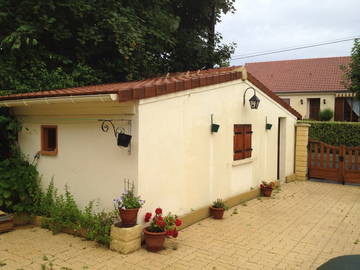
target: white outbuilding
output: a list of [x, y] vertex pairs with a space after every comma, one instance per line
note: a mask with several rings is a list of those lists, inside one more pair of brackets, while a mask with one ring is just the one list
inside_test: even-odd
[[[92, 200], [98, 200], [102, 208], [113, 209], [113, 199], [123, 193], [125, 178], [134, 182], [137, 194], [146, 201], [142, 211], [152, 211], [157, 207], [181, 215], [209, 205], [217, 198], [225, 199], [248, 191], [259, 186], [262, 181], [284, 180], [294, 174], [295, 125], [300, 115], [240, 66], [202, 71], [172, 74], [145, 80], [20, 94], [0, 97], [0, 106], [7, 106], [23, 125], [19, 140], [21, 151], [31, 160], [38, 158], [37, 167], [45, 186], [53, 179], [56, 187], [61, 191], [67, 184], [78, 202], [83, 205]], [[249, 100], [254, 101], [253, 108], [252, 109]]]

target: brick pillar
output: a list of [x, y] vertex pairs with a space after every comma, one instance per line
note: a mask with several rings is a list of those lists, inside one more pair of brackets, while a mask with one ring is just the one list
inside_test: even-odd
[[307, 147], [308, 143], [309, 124], [302, 123], [298, 123], [297, 125], [296, 123], [296, 135], [295, 152], [296, 150], [295, 157], [295, 170], [296, 180], [298, 180], [303, 181], [308, 179], [307, 176], [308, 169], [307, 158], [308, 151]]

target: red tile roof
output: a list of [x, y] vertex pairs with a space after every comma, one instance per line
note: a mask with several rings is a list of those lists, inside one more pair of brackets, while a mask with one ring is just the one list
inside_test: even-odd
[[[88, 95], [105, 94], [118, 94], [119, 102], [152, 97], [174, 92], [182, 91], [199, 87], [217, 84], [239, 79], [242, 77], [241, 71], [237, 70], [239, 66], [220, 68], [205, 70], [168, 74], [164, 76], [138, 81], [107, 84], [80, 87], [45, 91], [17, 94], [5, 96], [0, 96], [0, 101], [26, 99], [52, 97]], [[301, 119], [301, 115], [286, 103], [279, 98], [253, 76], [249, 73], [248, 80], [273, 99], [293, 114], [299, 119]]]
[[337, 91], [344, 91], [348, 90], [341, 84], [343, 73], [340, 68], [340, 65], [348, 65], [352, 57], [333, 57], [331, 58], [323, 58], [305, 59], [265, 62], [247, 63], [245, 66], [248, 71], [252, 74], [272, 91], [277, 93], [286, 92], [314, 92]]

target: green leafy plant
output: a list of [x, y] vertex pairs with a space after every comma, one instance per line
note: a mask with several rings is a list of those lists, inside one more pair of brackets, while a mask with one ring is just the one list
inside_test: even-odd
[[90, 201], [86, 207], [82, 210], [77, 204], [73, 196], [70, 192], [68, 187], [66, 185], [64, 194], [59, 195], [57, 190], [54, 186], [53, 180], [51, 181], [46, 191], [40, 193], [37, 198], [35, 210], [35, 215], [41, 215], [45, 217], [42, 221], [42, 226], [51, 230], [55, 234], [65, 230], [71, 230], [80, 235], [84, 235], [87, 239], [96, 241], [105, 245], [109, 245], [110, 241], [110, 233], [111, 227], [116, 216], [116, 212], [95, 211], [94, 201]]
[[321, 121], [329, 121], [333, 118], [334, 114], [334, 112], [330, 109], [325, 109], [323, 110], [319, 113], [320, 122]]
[[7, 212], [15, 212], [20, 213], [22, 212], [33, 213], [35, 200], [40, 189], [38, 173], [35, 167], [23, 158], [20, 156], [16, 156], [0, 161], [0, 209]]
[[212, 205], [213, 208], [222, 208], [226, 210], [230, 209], [228, 207], [227, 205], [226, 207], [226, 205], [222, 199], [219, 198], [215, 200]]
[[310, 121], [300, 121], [304, 123], [308, 123], [311, 125], [309, 129], [309, 137], [315, 140], [321, 141], [329, 144], [339, 146], [339, 145], [352, 146], [356, 146], [360, 145], [360, 123], [352, 122], [332, 122]]
[[128, 209], [141, 208], [145, 201], [140, 199], [140, 196], [135, 196], [135, 187], [134, 183], [131, 183], [127, 180], [124, 181], [125, 185], [125, 191], [119, 198], [115, 198], [113, 201], [116, 209]]

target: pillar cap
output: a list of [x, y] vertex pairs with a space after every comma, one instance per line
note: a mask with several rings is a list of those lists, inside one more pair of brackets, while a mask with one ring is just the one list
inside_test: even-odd
[[309, 127], [312, 125], [305, 123], [298, 123], [294, 125], [297, 127]]

